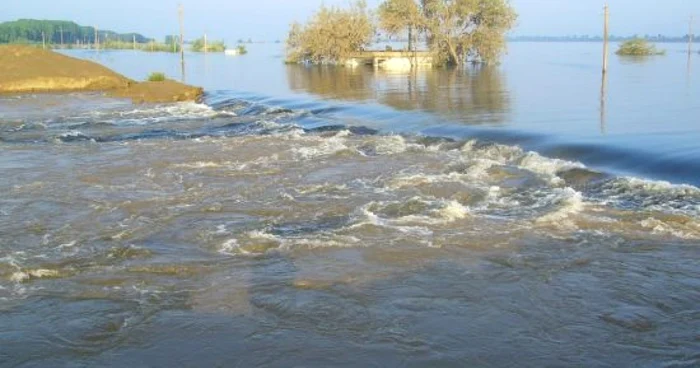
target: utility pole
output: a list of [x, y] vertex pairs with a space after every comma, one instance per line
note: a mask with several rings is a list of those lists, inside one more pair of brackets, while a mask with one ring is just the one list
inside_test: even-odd
[[608, 68], [609, 43], [609, 8], [606, 2], [604, 9], [604, 46], [603, 67], [602, 72], [606, 75]]
[[182, 78], [183, 82], [185, 82], [185, 70], [184, 47], [184, 26], [183, 22], [184, 12], [182, 4], [180, 2], [178, 11], [179, 15], [180, 35], [179, 41], [180, 45], [181, 66]]
[[694, 17], [691, 15], [689, 23], [688, 43], [688, 53], [691, 54], [692, 54], [692, 47], [694, 35], [693, 34], [693, 27]]
[[61, 44], [61, 48], [64, 48], [64, 37], [63, 28], [64, 27], [60, 26], [60, 36]]
[[99, 36], [98, 29], [99, 28], [95, 27], [95, 40], [94, 38], [95, 44], [95, 48], [98, 52], [99, 50]]

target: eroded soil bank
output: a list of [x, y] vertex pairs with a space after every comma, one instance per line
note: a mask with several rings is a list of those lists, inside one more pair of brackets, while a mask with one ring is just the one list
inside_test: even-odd
[[0, 93], [9, 94], [16, 94], [40, 92], [102, 91], [111, 96], [131, 99], [136, 103], [153, 103], [187, 101], [195, 101], [199, 99], [203, 92], [201, 88], [190, 86], [169, 80], [162, 82], [136, 82], [105, 67], [89, 61], [77, 59], [54, 52], [32, 47], [11, 45], [13, 46], [0, 46]]

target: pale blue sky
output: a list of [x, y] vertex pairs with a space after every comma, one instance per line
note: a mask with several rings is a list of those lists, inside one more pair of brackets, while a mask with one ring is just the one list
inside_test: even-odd
[[[321, 4], [347, 4], [349, 0], [180, 0], [185, 8], [186, 37], [191, 38], [206, 32], [213, 38], [231, 40], [251, 37], [257, 40], [268, 40], [283, 39], [290, 23], [295, 20], [304, 20]], [[123, 32], [138, 31], [147, 36], [160, 38], [169, 33], [177, 31], [177, 0], [1, 0], [0, 21], [14, 20], [18, 18], [67, 19], [86, 25], [97, 25], [101, 28]], [[600, 34], [604, 0], [510, 0], [520, 15], [518, 27], [512, 32], [517, 35], [540, 35]], [[610, 0], [612, 33], [617, 35], [644, 34], [655, 34], [682, 35], [687, 33], [689, 17], [694, 14], [697, 20], [696, 29], [700, 29], [700, 0]], [[367, 0], [372, 7], [382, 0]]]

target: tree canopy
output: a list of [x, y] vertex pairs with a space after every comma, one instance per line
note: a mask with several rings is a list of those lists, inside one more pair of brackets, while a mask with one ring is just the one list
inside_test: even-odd
[[406, 29], [409, 31], [409, 42], [413, 39], [412, 30], [424, 33], [430, 48], [436, 55], [439, 63], [461, 64], [468, 60], [487, 62], [495, 62], [505, 49], [506, 34], [515, 24], [517, 15], [508, 0], [386, 0], [379, 6], [380, 27], [392, 35]]
[[291, 62], [300, 62], [307, 61], [317, 63], [333, 63], [341, 61], [350, 53], [361, 50], [370, 45], [375, 29], [372, 17], [367, 8], [365, 1], [361, 0], [351, 4], [348, 8], [322, 6], [318, 12], [314, 14], [308, 23], [304, 25], [295, 22], [291, 27], [287, 41], [287, 59]]
[[517, 14], [507, 0], [423, 0], [428, 23], [430, 46], [438, 55], [442, 59], [447, 59], [450, 63], [461, 64], [468, 60], [474, 60], [489, 63], [497, 60], [500, 55], [505, 51], [506, 41], [505, 35], [514, 26], [517, 19]]
[[412, 50], [415, 43], [416, 34], [424, 28], [426, 21], [421, 5], [417, 4], [415, 0], [385, 0], [379, 7], [378, 11], [380, 28], [392, 35], [396, 35], [404, 31], [408, 32], [409, 50]]

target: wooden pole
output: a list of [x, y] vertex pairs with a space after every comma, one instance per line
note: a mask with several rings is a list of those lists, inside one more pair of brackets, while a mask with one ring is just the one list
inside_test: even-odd
[[184, 46], [184, 26], [183, 22], [184, 12], [182, 4], [180, 2], [178, 11], [179, 15], [180, 35], [179, 41], [180, 45], [181, 66], [182, 80], [185, 83], [185, 69]]
[[607, 2], [604, 8], [604, 47], [603, 64], [603, 68], [602, 70], [603, 74], [606, 74], [608, 69], [609, 43], [609, 8]]
[[98, 29], [99, 28], [95, 27], [95, 48], [98, 52], [100, 47], [99, 42], [99, 36]]
[[693, 26], [694, 18], [692, 15], [690, 18], [689, 24], [688, 43], [688, 53], [691, 54], [692, 54], [692, 47], [694, 35], [693, 34]]

